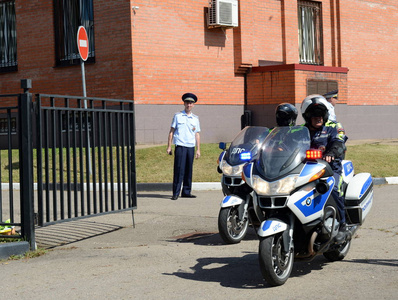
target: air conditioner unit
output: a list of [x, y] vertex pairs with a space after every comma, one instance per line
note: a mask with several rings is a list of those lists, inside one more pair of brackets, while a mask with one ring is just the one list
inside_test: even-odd
[[209, 8], [208, 19], [208, 27], [238, 27], [238, 0], [210, 0], [209, 4], [210, 4]]

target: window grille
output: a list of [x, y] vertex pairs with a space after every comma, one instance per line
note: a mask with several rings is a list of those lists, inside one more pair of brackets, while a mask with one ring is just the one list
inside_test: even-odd
[[323, 40], [322, 17], [322, 3], [311, 1], [298, 1], [298, 17], [299, 39], [299, 59], [301, 64], [323, 65]]
[[15, 5], [15, 1], [2, 1], [0, 4], [0, 72], [15, 71], [17, 70], [17, 41], [16, 22]]
[[84, 26], [87, 32], [89, 43], [89, 53], [87, 62], [94, 62], [95, 53], [94, 36], [93, 0], [54, 0], [55, 35], [56, 47], [56, 65], [64, 65], [79, 64], [80, 60], [80, 57], [77, 46], [77, 33], [79, 26]]

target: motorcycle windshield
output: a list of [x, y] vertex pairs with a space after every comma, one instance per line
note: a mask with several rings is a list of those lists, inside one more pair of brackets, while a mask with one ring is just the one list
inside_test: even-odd
[[261, 152], [259, 158], [260, 167], [259, 171], [266, 179], [271, 180], [286, 175], [303, 162], [306, 157], [306, 150], [310, 149], [310, 135], [308, 129], [303, 126], [292, 126], [290, 127], [277, 127], [272, 130], [267, 137], [261, 147]]
[[239, 132], [239, 133], [234, 139], [231, 144], [228, 150], [226, 158], [227, 162], [232, 166], [241, 164], [249, 161], [253, 159], [258, 153], [261, 145], [264, 141], [270, 130], [266, 127], [256, 126], [248, 126]]

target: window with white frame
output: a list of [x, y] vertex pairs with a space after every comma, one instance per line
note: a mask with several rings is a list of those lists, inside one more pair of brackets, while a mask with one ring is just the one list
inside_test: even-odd
[[95, 53], [94, 36], [93, 0], [54, 0], [55, 35], [56, 47], [56, 65], [66, 65], [77, 64], [80, 62], [80, 58], [77, 46], [77, 33], [79, 26], [84, 26], [87, 32], [89, 43], [89, 53], [87, 62], [94, 62]]
[[299, 39], [299, 59], [301, 64], [323, 65], [323, 45], [322, 12], [322, 2], [306, 1], [298, 0], [298, 17]]
[[6, 1], [0, 0], [0, 72], [15, 71], [17, 70], [17, 41], [16, 22], [15, 5], [15, 1]]

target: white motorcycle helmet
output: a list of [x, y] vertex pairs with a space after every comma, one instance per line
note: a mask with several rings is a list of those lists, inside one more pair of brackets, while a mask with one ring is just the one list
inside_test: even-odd
[[320, 116], [323, 118], [323, 124], [325, 124], [328, 120], [329, 116], [328, 107], [328, 101], [321, 95], [317, 94], [313, 94], [306, 97], [303, 101], [301, 105], [301, 112], [304, 119], [307, 124], [311, 124], [311, 117]]

